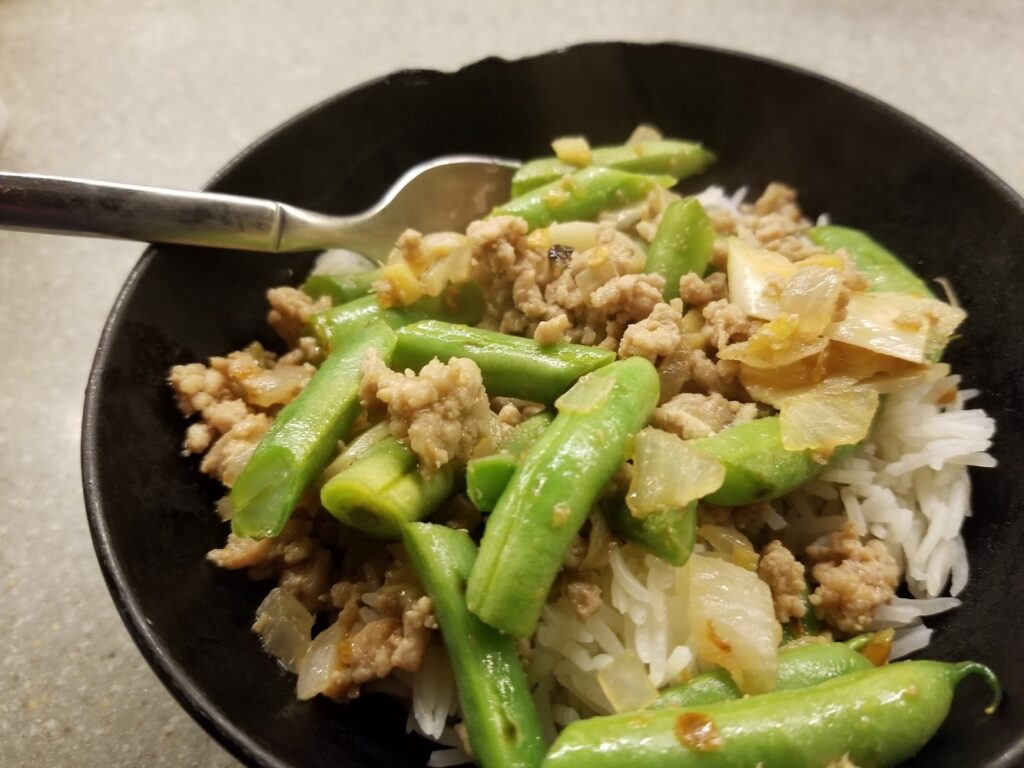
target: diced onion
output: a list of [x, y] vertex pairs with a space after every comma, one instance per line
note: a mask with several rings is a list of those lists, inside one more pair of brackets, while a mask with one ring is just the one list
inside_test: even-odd
[[305, 366], [295, 365], [279, 365], [271, 369], [258, 371], [242, 379], [241, 384], [246, 402], [264, 408], [286, 404], [296, 396], [310, 380], [313, 370]]
[[838, 304], [843, 282], [843, 276], [840, 270], [822, 265], [813, 264], [798, 269], [786, 284], [780, 299], [780, 312], [795, 316], [797, 320], [797, 333], [802, 336], [812, 338], [819, 336], [833, 320]]
[[317, 635], [309, 647], [299, 666], [296, 688], [296, 695], [301, 700], [308, 700], [325, 691], [329, 685], [332, 672], [340, 665], [339, 645], [343, 635], [341, 628], [336, 622]]
[[269, 592], [256, 611], [256, 617], [253, 629], [260, 637], [265, 650], [277, 659], [292, 673], [297, 672], [300, 664], [310, 645], [313, 616], [298, 600], [292, 593], [285, 589], [278, 587]]
[[721, 553], [723, 557], [733, 563], [749, 570], [756, 570], [759, 558], [752, 544], [748, 538], [734, 529], [718, 525], [707, 524], [699, 526], [697, 534], [710, 546], [714, 552]]
[[563, 162], [578, 166], [585, 166], [590, 164], [592, 158], [590, 145], [583, 136], [569, 136], [555, 139], [551, 145], [556, 157]]
[[757, 248], [737, 238], [729, 238], [728, 243], [728, 254], [727, 271], [730, 302], [737, 305], [749, 315], [769, 321], [778, 315], [781, 296], [785, 283], [796, 273], [796, 267], [781, 254]]
[[928, 356], [941, 351], [954, 331], [967, 315], [964, 311], [934, 299], [918, 297], [907, 294], [878, 292], [874, 293], [853, 294], [846, 308], [846, 317], [828, 328], [825, 335], [832, 339], [871, 350], [877, 353], [916, 363], [924, 363]]
[[743, 693], [754, 694], [770, 691], [775, 687], [778, 661], [778, 645], [781, 639], [781, 625], [776, 621], [770, 588], [755, 573], [727, 561], [694, 554], [689, 563], [690, 586], [687, 609], [690, 629], [695, 633], [697, 658], [704, 665], [714, 664], [727, 669]]
[[795, 315], [784, 313], [759, 328], [747, 342], [742, 342], [720, 350], [719, 358], [736, 360], [754, 368], [769, 369], [773, 370], [821, 353], [827, 345], [827, 339], [815, 336], [806, 336], [800, 333], [800, 319]]
[[634, 466], [632, 478], [626, 499], [628, 507], [635, 516], [642, 517], [664, 509], [681, 508], [721, 487], [725, 477], [725, 468], [719, 461], [703, 453], [674, 434], [653, 428], [646, 428], [636, 435], [634, 442]]
[[632, 650], [627, 650], [596, 673], [597, 681], [616, 713], [643, 709], [652, 703], [658, 696], [657, 690], [648, 677], [645, 666]]
[[567, 391], [558, 398], [554, 404], [559, 413], [586, 414], [592, 411], [603, 403], [610, 394], [614, 386], [613, 380], [608, 377], [599, 377], [589, 374], [582, 377]]
[[793, 451], [809, 449], [828, 457], [837, 446], [856, 444], [867, 436], [879, 402], [879, 393], [872, 388], [853, 385], [849, 380], [831, 379], [819, 385], [785, 397], [779, 403], [782, 439], [784, 448]]

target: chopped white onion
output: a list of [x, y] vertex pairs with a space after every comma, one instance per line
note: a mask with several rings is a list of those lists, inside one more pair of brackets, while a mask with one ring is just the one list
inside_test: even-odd
[[598, 683], [616, 713], [643, 709], [652, 703], [658, 696], [657, 690], [648, 677], [645, 666], [633, 651], [626, 650], [596, 673]]
[[843, 275], [839, 269], [819, 264], [811, 264], [798, 270], [787, 282], [780, 299], [780, 312], [793, 315], [797, 318], [797, 334], [807, 338], [818, 337], [833, 320], [838, 304], [843, 283]]
[[579, 379], [573, 386], [556, 400], [555, 406], [559, 413], [585, 414], [592, 411], [603, 403], [610, 394], [614, 386], [613, 379], [606, 377], [598, 377], [588, 374]]
[[730, 302], [737, 305], [749, 315], [769, 321], [778, 315], [781, 294], [785, 284], [796, 272], [796, 267], [781, 254], [757, 248], [737, 238], [729, 238], [728, 243], [728, 254], [727, 271]]
[[325, 691], [329, 685], [332, 672], [340, 665], [338, 647], [343, 635], [341, 628], [336, 622], [315, 637], [299, 665], [296, 694], [300, 700], [308, 700]]
[[934, 299], [918, 297], [907, 294], [878, 292], [852, 295], [846, 308], [846, 318], [830, 326], [826, 331], [827, 337], [882, 354], [915, 363], [924, 363], [929, 356], [941, 351], [954, 331], [967, 315], [963, 310]]
[[265, 650], [277, 659], [292, 673], [297, 672], [301, 661], [309, 648], [314, 617], [290, 591], [277, 587], [269, 592], [256, 611], [256, 618], [252, 629], [259, 635]]
[[780, 401], [780, 422], [783, 444], [787, 450], [794, 451], [808, 449], [828, 455], [838, 446], [858, 443], [867, 436], [879, 403], [879, 395], [876, 390], [866, 387], [854, 386], [842, 379], [830, 379], [818, 386], [787, 396]]
[[743, 693], [754, 694], [771, 691], [775, 685], [778, 662], [778, 646], [781, 639], [781, 625], [776, 621], [770, 588], [754, 572], [720, 559], [695, 554], [690, 560], [687, 569], [690, 575], [688, 610], [689, 624], [695, 636], [697, 657], [702, 664], [715, 664], [727, 669]]
[[721, 487], [725, 477], [725, 468], [718, 460], [703, 453], [674, 434], [653, 428], [645, 428], [635, 436], [633, 452], [634, 470], [627, 497], [627, 504], [634, 515], [640, 517], [668, 508], [681, 508]]

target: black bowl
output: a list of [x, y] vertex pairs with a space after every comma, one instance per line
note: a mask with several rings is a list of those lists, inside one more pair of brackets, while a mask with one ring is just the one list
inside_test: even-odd
[[[481, 153], [524, 158], [545, 153], [551, 137], [581, 132], [597, 143], [619, 142], [640, 122], [651, 122], [671, 135], [700, 139], [717, 152], [720, 162], [692, 184], [750, 185], [754, 191], [776, 178], [796, 186], [806, 210], [871, 232], [927, 277], [950, 277], [970, 317], [951, 360], [1000, 426], [995, 451], [1002, 468], [975, 474], [974, 510], [965, 532], [973, 570], [962, 608], [939, 621], [928, 658], [981, 660], [998, 671], [1007, 689], [1006, 703], [994, 718], [981, 715], [986, 692], [973, 684], [962, 686], [954, 713], [914, 766], [1012, 766], [1024, 757], [1024, 684], [1017, 651], [1024, 628], [1024, 611], [1014, 608], [1014, 592], [1024, 589], [1024, 478], [1011, 468], [1024, 461], [1024, 386], [1024, 302], [1010, 266], [1024, 239], [1024, 201], [953, 145], [901, 113], [846, 87], [803, 71], [742, 55], [684, 45], [589, 44], [515, 62], [490, 58], [454, 73], [403, 71], [332, 98], [274, 131], [230, 163], [209, 188], [272, 198], [327, 212], [355, 212], [372, 204], [403, 171], [422, 160], [450, 153]], [[87, 391], [83, 437], [84, 490], [95, 546], [113, 598], [136, 643], [167, 687], [207, 730], [244, 761], [263, 766], [423, 766], [431, 746], [405, 734], [401, 708], [383, 697], [368, 696], [349, 705], [294, 700], [294, 679], [263, 653], [248, 626], [265, 588], [204, 563], [204, 553], [222, 542], [226, 531], [211, 510], [220, 491], [179, 454], [184, 424], [163, 381], [169, 366], [238, 348], [255, 337], [268, 342], [263, 291], [269, 286], [298, 281], [311, 265], [312, 254], [284, 257], [156, 246], [145, 252], [117, 300], [103, 334]]]

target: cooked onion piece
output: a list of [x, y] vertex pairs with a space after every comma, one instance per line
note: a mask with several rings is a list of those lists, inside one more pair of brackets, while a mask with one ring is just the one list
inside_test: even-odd
[[809, 449], [828, 457], [837, 446], [855, 444], [866, 438], [879, 403], [879, 392], [873, 388], [856, 385], [848, 379], [828, 379], [821, 384], [783, 397], [779, 402], [781, 431], [784, 448], [793, 451]]
[[626, 501], [634, 516], [643, 517], [658, 511], [671, 508], [681, 508], [721, 487], [725, 477], [725, 467], [717, 460], [704, 454], [674, 434], [650, 427], [642, 430], [635, 436], [633, 452], [634, 469]]
[[737, 238], [729, 238], [727, 270], [730, 302], [737, 305], [749, 315], [769, 321], [777, 316], [780, 310], [781, 295], [786, 283], [797, 271], [797, 267], [781, 254], [757, 248]]
[[312, 615], [290, 591], [277, 587], [270, 591], [257, 609], [253, 631], [260, 636], [264, 649], [278, 660], [292, 673], [298, 672], [299, 666], [309, 647], [314, 619]]
[[689, 561], [687, 570], [690, 576], [687, 613], [690, 627], [695, 636], [697, 657], [702, 665], [716, 664], [726, 669], [744, 694], [763, 693], [774, 689], [777, 672], [778, 646], [781, 639], [781, 625], [776, 621], [770, 588], [752, 571], [724, 560], [694, 554]]
[[795, 316], [797, 327], [796, 332], [803, 337], [810, 338], [820, 336], [833, 321], [838, 306], [843, 283], [843, 275], [839, 266], [827, 266], [819, 263], [802, 263], [783, 289], [779, 304], [780, 312]]
[[657, 688], [651, 683], [644, 665], [632, 650], [627, 650], [597, 672], [597, 682], [616, 713], [643, 709], [655, 701], [658, 695]]
[[299, 665], [296, 694], [300, 700], [308, 700], [325, 691], [329, 686], [332, 673], [341, 666], [339, 648], [343, 633], [339, 624], [335, 623], [316, 636]]
[[754, 368], [773, 370], [818, 354], [825, 349], [829, 340], [816, 336], [808, 336], [800, 333], [800, 320], [795, 314], [780, 314], [773, 320], [761, 326], [748, 341], [735, 344], [720, 350], [718, 358], [736, 360]]
[[448, 284], [460, 284], [470, 281], [472, 265], [472, 248], [469, 240], [465, 235], [452, 232], [440, 232], [424, 235], [419, 243], [412, 247], [405, 248], [397, 247], [392, 250], [382, 271], [381, 279], [375, 284], [382, 306], [391, 306], [395, 304], [406, 306], [425, 296], [439, 296]]
[[825, 333], [827, 337], [882, 354], [915, 363], [924, 363], [928, 358], [941, 352], [952, 334], [967, 315], [963, 310], [937, 300], [898, 293], [879, 293], [853, 294], [846, 308], [846, 318], [829, 326]]

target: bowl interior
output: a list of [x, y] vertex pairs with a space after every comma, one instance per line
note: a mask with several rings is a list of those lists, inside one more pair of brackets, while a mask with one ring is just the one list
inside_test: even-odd
[[[1024, 682], [1017, 670], [1017, 642], [1024, 629], [1024, 613], [1012, 609], [1012, 593], [1023, 586], [1024, 482], [1011, 468], [1024, 459], [1021, 363], [1024, 359], [1024, 305], [1009, 267], [1024, 238], [1024, 204], [1012, 192], [951, 145], [896, 111], [849, 89], [787, 67], [725, 52], [674, 45], [592, 44], [516, 62], [488, 59], [455, 73], [405, 72], [369, 84], [327, 101], [281, 127], [231, 163], [211, 186], [216, 190], [264, 196], [327, 212], [354, 212], [371, 205], [404, 170], [423, 160], [450, 153], [483, 153], [525, 158], [546, 153], [550, 138], [583, 132], [595, 143], [620, 143], [639, 122], [653, 123], [670, 135], [701, 140], [718, 154], [719, 163], [688, 186], [749, 186], [754, 195], [772, 179], [792, 184], [809, 215], [829, 211], [834, 221], [868, 230], [927, 277], [948, 276], [970, 317], [949, 358], [999, 425], [995, 450], [1001, 469], [975, 473], [974, 515], [965, 530], [973, 572], [960, 609], [937, 621], [927, 658], [983, 660], [1000, 674], [1009, 695], [998, 715], [984, 718], [982, 686], [964, 684], [948, 723], [912, 764], [923, 766], [1015, 766], [1024, 752]], [[301, 766], [423, 766], [431, 747], [406, 733], [401, 706], [381, 696], [366, 696], [348, 705], [294, 700], [294, 679], [263, 653], [248, 627], [266, 587], [204, 563], [204, 553], [222, 543], [227, 531], [212, 511], [220, 490], [179, 454], [185, 424], [164, 381], [169, 366], [235, 350], [255, 338], [273, 344], [265, 321], [264, 289], [301, 280], [313, 256], [270, 256], [162, 246], [148, 249], [123, 290], [103, 335], [87, 397], [82, 449], [88, 511], [98, 554], [117, 606], [145, 656], [184, 706], [235, 754], [253, 764]]]

